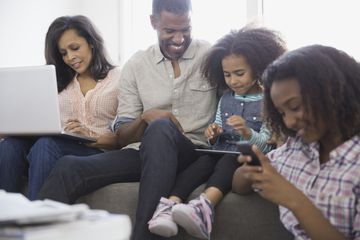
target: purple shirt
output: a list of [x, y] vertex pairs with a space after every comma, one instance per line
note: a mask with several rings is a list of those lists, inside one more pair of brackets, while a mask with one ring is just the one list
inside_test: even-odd
[[[326, 163], [320, 164], [319, 153], [319, 143], [306, 144], [299, 137], [291, 138], [281, 147], [269, 153], [268, 156], [272, 163], [279, 173], [299, 189], [320, 209], [323, 214], [331, 223], [334, 226], [347, 237], [351, 239], [360, 239], [360, 202], [360, 133], [349, 140], [345, 142], [330, 152], [330, 159]], [[280, 218], [286, 228], [293, 233], [296, 239], [309, 239], [305, 232], [300, 226], [298, 221], [290, 210], [284, 207], [280, 206]]]

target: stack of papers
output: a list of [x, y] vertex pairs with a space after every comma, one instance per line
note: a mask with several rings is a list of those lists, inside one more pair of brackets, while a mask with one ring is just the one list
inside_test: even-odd
[[131, 233], [131, 222], [129, 217], [125, 215], [115, 214], [111, 214], [102, 210], [90, 210], [87, 205], [83, 204], [69, 205], [54, 201], [49, 200], [39, 201], [30, 201], [21, 194], [13, 193], [7, 193], [0, 190], [0, 240], [59, 240], [77, 240], [81, 239], [94, 240], [104, 239], [109, 240], [129, 240]]

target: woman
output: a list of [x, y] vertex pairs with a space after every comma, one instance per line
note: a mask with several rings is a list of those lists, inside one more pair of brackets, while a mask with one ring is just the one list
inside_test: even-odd
[[[268, 67], [264, 74], [264, 112], [266, 120], [277, 134], [283, 134], [288, 137], [284, 145], [265, 156], [254, 146], [252, 147], [261, 161], [261, 167], [256, 167], [245, 164], [236, 171], [233, 180], [233, 190], [240, 193], [247, 193], [254, 189], [263, 197], [275, 203], [280, 205], [280, 217], [285, 227], [298, 239], [358, 239], [360, 235], [359, 197], [360, 191], [360, 164], [359, 160], [360, 150], [360, 101], [358, 97], [360, 93], [360, 66], [355, 60], [345, 53], [334, 48], [318, 45], [314, 45], [295, 50], [284, 55]], [[250, 157], [239, 157], [239, 162], [247, 162], [251, 161]]]
[[58, 158], [64, 155], [90, 155], [104, 152], [99, 148], [114, 143], [109, 124], [116, 116], [117, 106], [119, 69], [114, 67], [106, 58], [103, 40], [87, 16], [65, 16], [55, 19], [50, 26], [46, 35], [45, 44], [45, 53], [46, 63], [55, 65], [58, 85], [61, 121], [65, 130], [98, 139], [97, 143], [90, 145], [81, 144], [75, 141], [57, 137], [24, 138], [18, 137], [7, 137], [0, 144], [0, 188], [8, 191], [17, 192], [21, 191], [24, 176], [28, 175], [29, 189], [28, 197], [32, 200], [36, 198], [37, 194]]

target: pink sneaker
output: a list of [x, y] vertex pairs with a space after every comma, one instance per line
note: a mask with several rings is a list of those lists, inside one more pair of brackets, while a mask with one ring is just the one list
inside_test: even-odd
[[214, 212], [213, 208], [210, 202], [203, 193], [201, 196], [191, 201], [187, 204], [179, 204], [175, 205], [172, 209], [172, 215], [173, 219], [177, 224], [185, 229], [187, 233], [195, 237], [202, 239], [210, 239], [210, 234], [212, 229], [212, 225]]
[[168, 237], [175, 236], [178, 232], [178, 228], [175, 222], [173, 221], [171, 212], [172, 208], [176, 203], [173, 201], [162, 197], [152, 218], [148, 223], [148, 227], [150, 232], [164, 237]]

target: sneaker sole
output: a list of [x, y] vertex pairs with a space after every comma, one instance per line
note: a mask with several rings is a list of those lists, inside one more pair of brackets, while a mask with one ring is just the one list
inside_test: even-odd
[[169, 225], [173, 225], [168, 221], [164, 221], [158, 220], [156, 225], [151, 227], [149, 225], [149, 231], [154, 234], [165, 237], [171, 237], [177, 235], [178, 231], [177, 227], [175, 223], [174, 224], [173, 226], [169, 226]]
[[208, 237], [201, 231], [201, 227], [196, 222], [194, 225], [194, 221], [191, 217], [191, 216], [193, 212], [191, 208], [190, 210], [187, 206], [177, 205], [173, 207], [172, 212], [172, 216], [174, 221], [180, 226], [185, 229], [187, 233], [195, 237], [202, 239], [208, 239]]

